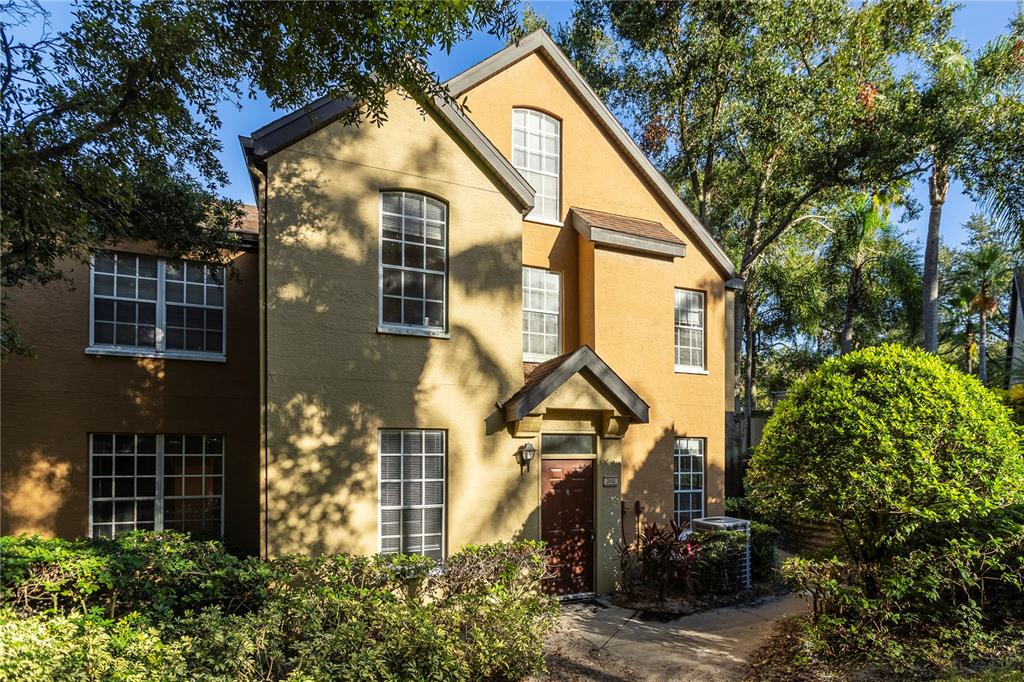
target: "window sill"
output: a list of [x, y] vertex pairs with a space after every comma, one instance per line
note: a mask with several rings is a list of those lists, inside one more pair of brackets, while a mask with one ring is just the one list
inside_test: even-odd
[[377, 329], [377, 333], [384, 334], [389, 334], [444, 339], [450, 339], [450, 335], [447, 331], [423, 329], [382, 325], [378, 325]]
[[226, 358], [225, 354], [194, 352], [196, 351], [161, 351], [124, 347], [90, 346], [85, 348], [85, 353], [89, 355], [163, 359], [186, 360], [226, 363]]
[[555, 358], [558, 355], [540, 355], [524, 354], [522, 360], [526, 363], [542, 363]]
[[703, 375], [709, 375], [708, 370], [701, 368], [681, 366], [675, 366], [675, 373], [680, 374]]
[[539, 217], [524, 217], [523, 221], [534, 223], [560, 228], [565, 226], [564, 222], [561, 222], [551, 219]]

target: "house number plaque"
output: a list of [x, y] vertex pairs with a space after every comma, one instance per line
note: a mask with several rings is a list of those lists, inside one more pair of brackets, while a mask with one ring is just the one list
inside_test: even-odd
[[603, 487], [617, 487], [619, 484], [619, 476], [603, 476]]

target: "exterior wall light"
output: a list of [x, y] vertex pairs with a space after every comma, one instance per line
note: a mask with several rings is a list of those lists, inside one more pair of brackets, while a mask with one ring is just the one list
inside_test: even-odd
[[528, 472], [530, 469], [530, 462], [534, 459], [537, 449], [533, 444], [528, 442], [519, 447], [516, 452], [516, 458], [520, 465], [522, 474], [522, 469], [524, 466]]

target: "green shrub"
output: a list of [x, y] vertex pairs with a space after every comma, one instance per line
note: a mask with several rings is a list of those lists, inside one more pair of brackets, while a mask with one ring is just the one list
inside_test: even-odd
[[750, 534], [751, 569], [753, 581], [762, 581], [770, 578], [776, 572], [776, 547], [779, 537], [779, 532], [774, 526], [757, 521], [751, 521]]
[[992, 389], [993, 392], [1011, 412], [1011, 417], [1016, 424], [1020, 425], [1024, 425], [1024, 385], [1016, 385], [1007, 390], [998, 388]]
[[1020, 434], [995, 396], [977, 381], [924, 352], [892, 345], [862, 350], [825, 362], [820, 369], [795, 385], [767, 423], [746, 477], [750, 497], [763, 515], [826, 523], [839, 530], [851, 559], [875, 563], [920, 529], [932, 524], [952, 524], [1024, 501], [1024, 459], [1020, 455]]
[[696, 577], [699, 592], [722, 594], [728, 594], [736, 592], [743, 588], [743, 576], [740, 570], [743, 554], [746, 550], [747, 535], [740, 531], [705, 531], [692, 535], [697, 546]]
[[187, 673], [185, 658], [187, 642], [163, 641], [158, 630], [133, 617], [111, 622], [89, 616], [38, 615], [22, 617], [7, 608], [0, 611], [0, 679], [28, 682], [46, 682], [78, 679], [139, 681], [184, 679]]
[[[542, 637], [552, 625], [556, 611], [554, 601], [537, 590], [546, 565], [542, 545], [530, 542], [506, 543], [466, 548], [442, 564], [420, 556], [326, 557], [285, 556], [267, 561], [235, 559], [214, 544], [192, 543], [178, 534], [140, 534], [110, 543], [5, 538], [4, 569], [0, 582], [5, 601], [17, 605], [0, 615], [0, 670], [39, 670], [23, 679], [185, 679], [278, 680], [518, 679], [543, 670]], [[194, 572], [207, 565], [214, 572], [206, 578], [164, 572], [174, 566]], [[106, 621], [99, 613], [134, 611], [138, 613]]]
[[48, 609], [64, 613], [93, 611], [112, 619], [121, 617], [139, 609], [141, 605], [162, 617], [213, 604], [225, 605], [229, 610], [243, 610], [255, 604], [264, 579], [259, 575], [258, 564], [238, 558], [226, 552], [221, 543], [192, 541], [188, 535], [172, 532], [140, 532], [121, 535], [114, 539], [100, 538], [68, 540], [20, 536], [0, 538], [0, 599], [23, 613], [37, 613]]
[[813, 659], [875, 664], [897, 673], [948, 668], [955, 660], [990, 656], [999, 637], [1024, 630], [1024, 463], [1020, 450], [1020, 432], [994, 395], [977, 382], [922, 351], [886, 346], [857, 352], [829, 361], [790, 392], [767, 425], [749, 471], [748, 489], [760, 512], [825, 524], [839, 532], [841, 555], [819, 560], [796, 557], [783, 563], [782, 576], [812, 596], [811, 623], [803, 630], [804, 648]]

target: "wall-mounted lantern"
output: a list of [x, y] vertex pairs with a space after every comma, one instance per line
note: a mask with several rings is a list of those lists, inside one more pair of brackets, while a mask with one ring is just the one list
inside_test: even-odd
[[527, 442], [518, 448], [515, 456], [520, 465], [522, 474], [522, 469], [524, 466], [528, 472], [530, 469], [530, 463], [533, 459], [537, 450], [535, 446], [531, 443]]

